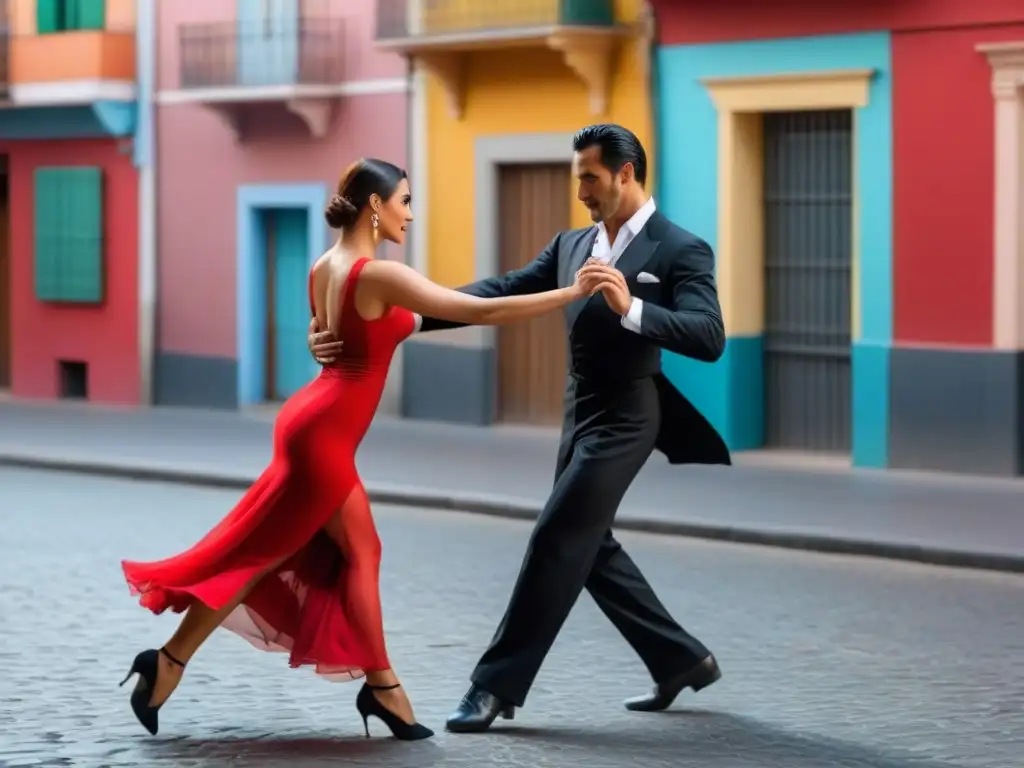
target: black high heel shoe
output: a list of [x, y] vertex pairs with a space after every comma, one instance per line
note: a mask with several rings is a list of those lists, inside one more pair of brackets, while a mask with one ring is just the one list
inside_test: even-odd
[[169, 660], [180, 667], [185, 668], [185, 663], [177, 659], [165, 649], [161, 648], [143, 651], [136, 656], [126, 677], [119, 685], [123, 686], [136, 673], [139, 677], [130, 699], [131, 708], [139, 721], [151, 735], [156, 735], [158, 731], [158, 713], [163, 703], [150, 707], [149, 702], [157, 680], [159, 665], [159, 657], [162, 653]]
[[365, 682], [356, 698], [356, 706], [363, 720], [367, 738], [369, 738], [368, 717], [374, 716], [381, 720], [389, 729], [394, 737], [399, 740], [410, 741], [425, 739], [434, 736], [434, 731], [418, 723], [408, 724], [384, 706], [374, 694], [375, 690], [385, 691], [399, 688], [401, 684], [386, 686], [372, 686]]

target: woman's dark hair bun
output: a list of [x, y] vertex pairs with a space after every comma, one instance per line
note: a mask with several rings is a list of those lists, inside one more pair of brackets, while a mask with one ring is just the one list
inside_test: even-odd
[[359, 214], [358, 208], [347, 198], [341, 195], [336, 194], [331, 199], [325, 209], [325, 218], [328, 225], [334, 229], [341, 229], [349, 227], [355, 223]]
[[326, 222], [334, 229], [342, 229], [353, 226], [359, 218], [361, 212], [369, 205], [371, 197], [376, 194], [384, 202], [391, 199], [402, 180], [406, 178], [406, 172], [398, 166], [383, 160], [370, 158], [358, 160], [349, 165], [338, 182], [336, 194], [332, 197], [325, 210]]

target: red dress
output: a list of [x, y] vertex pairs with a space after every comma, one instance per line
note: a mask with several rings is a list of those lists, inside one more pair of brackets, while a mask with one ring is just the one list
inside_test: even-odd
[[[121, 564], [132, 593], [139, 595], [141, 605], [158, 614], [168, 609], [181, 613], [195, 598], [216, 610], [226, 605], [257, 575], [267, 572], [222, 626], [237, 633], [260, 649], [289, 652], [291, 666], [313, 665], [318, 674], [349, 680], [390, 667], [384, 643], [378, 584], [380, 547], [366, 495], [355, 467], [355, 453], [375, 414], [395, 348], [414, 331], [414, 314], [393, 306], [381, 318], [367, 321], [358, 316], [353, 304], [354, 286], [368, 258], [353, 264], [343, 290], [340, 326], [345, 344], [341, 358], [284, 403], [275, 421], [273, 460], [233, 509], [193, 547], [171, 558], [148, 563], [125, 561]], [[348, 555], [321, 529], [339, 512]]]

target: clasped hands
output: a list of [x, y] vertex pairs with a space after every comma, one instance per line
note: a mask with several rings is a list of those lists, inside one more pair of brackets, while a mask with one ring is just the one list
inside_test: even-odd
[[621, 271], [607, 264], [595, 257], [591, 257], [577, 273], [575, 277], [576, 283], [583, 295], [588, 297], [600, 291], [604, 296], [606, 302], [613, 311], [622, 316], [628, 314], [632, 301], [632, 297], [624, 276]]

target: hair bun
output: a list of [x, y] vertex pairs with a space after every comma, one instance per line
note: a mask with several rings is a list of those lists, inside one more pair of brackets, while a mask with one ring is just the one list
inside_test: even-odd
[[336, 194], [330, 200], [325, 210], [325, 218], [329, 226], [334, 229], [341, 229], [350, 226], [355, 223], [358, 216], [359, 210], [347, 197]]

